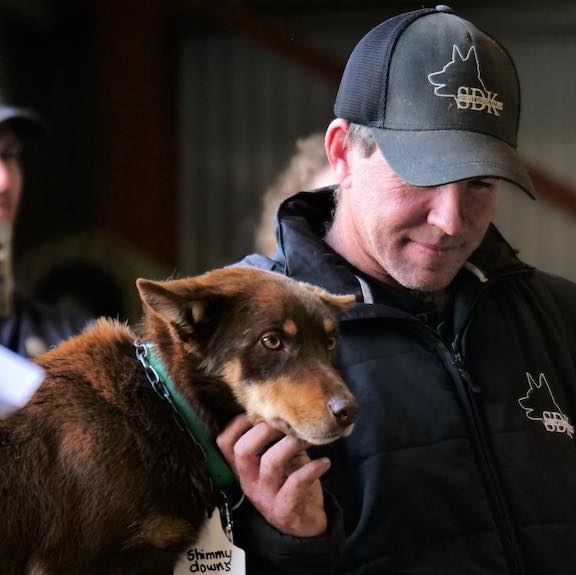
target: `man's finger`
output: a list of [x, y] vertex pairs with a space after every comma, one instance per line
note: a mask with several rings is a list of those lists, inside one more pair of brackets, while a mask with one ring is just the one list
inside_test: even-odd
[[298, 494], [310, 487], [326, 473], [330, 468], [332, 462], [326, 457], [314, 460], [310, 460], [288, 476], [281, 490], [283, 496], [286, 497], [290, 494]]
[[236, 468], [239, 477], [248, 481], [253, 481], [257, 479], [260, 473], [260, 462], [261, 454], [266, 451], [269, 445], [283, 435], [280, 431], [276, 430], [262, 421], [244, 433], [236, 442], [233, 449]]
[[251, 426], [246, 415], [242, 414], [234, 418], [230, 424], [220, 433], [216, 440], [218, 446], [230, 466], [235, 469], [234, 451], [234, 447], [239, 438], [249, 430]]
[[326, 517], [323, 506], [323, 495], [319, 479], [330, 467], [330, 461], [326, 458], [310, 461], [290, 475], [277, 494], [275, 506], [275, 518], [285, 531], [302, 536], [311, 536], [318, 535], [324, 532], [326, 528]]
[[260, 462], [260, 482], [262, 486], [266, 486], [273, 491], [279, 490], [286, 478], [294, 469], [298, 469], [310, 461], [309, 457], [304, 451], [308, 444], [301, 440], [291, 436], [285, 436], [279, 441], [268, 448], [262, 456]]

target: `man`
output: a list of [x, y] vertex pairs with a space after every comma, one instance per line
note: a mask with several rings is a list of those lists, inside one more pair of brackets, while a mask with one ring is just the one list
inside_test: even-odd
[[[576, 418], [576, 285], [538, 271], [520, 261], [491, 223], [502, 180], [510, 182], [533, 197], [533, 187], [516, 151], [520, 96], [516, 71], [508, 55], [496, 42], [443, 6], [399, 15], [370, 31], [351, 53], [335, 103], [336, 118], [326, 132], [326, 152], [339, 185], [332, 191], [298, 194], [281, 205], [278, 217], [278, 247], [273, 260], [252, 256], [243, 261], [323, 286], [336, 293], [356, 293], [359, 303], [341, 316], [338, 367], [360, 403], [360, 418], [351, 436], [314, 454], [324, 456], [311, 462], [303, 453], [305, 446], [289, 437], [269, 446], [279, 435], [260, 423], [252, 429], [240, 418], [219, 437], [219, 445], [232, 465], [250, 502], [237, 511], [237, 540], [247, 549], [248, 573], [286, 573], [526, 575], [561, 574], [576, 564], [576, 456], [573, 425]], [[340, 544], [338, 515], [331, 496], [341, 507], [346, 540]]]
[[19, 292], [15, 290], [11, 270], [11, 252], [12, 232], [16, 221], [21, 198], [24, 178], [21, 161], [22, 149], [26, 142], [44, 136], [46, 128], [43, 121], [34, 111], [0, 103], [0, 344], [25, 357], [32, 357], [47, 350], [52, 346], [79, 331], [84, 325], [85, 319], [23, 298]]

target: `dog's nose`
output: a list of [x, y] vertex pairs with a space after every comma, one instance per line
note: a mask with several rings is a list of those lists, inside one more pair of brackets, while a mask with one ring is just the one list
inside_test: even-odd
[[353, 398], [333, 398], [328, 402], [328, 406], [336, 421], [341, 427], [346, 427], [352, 424], [356, 421], [358, 413], [358, 404]]

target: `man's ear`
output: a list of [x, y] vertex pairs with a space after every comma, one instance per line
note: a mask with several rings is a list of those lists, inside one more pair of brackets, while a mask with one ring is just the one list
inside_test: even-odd
[[336, 118], [330, 124], [327, 129], [325, 137], [325, 145], [326, 155], [334, 173], [338, 184], [342, 185], [350, 173], [350, 168], [348, 158], [348, 148], [345, 144], [345, 139], [348, 132], [349, 126], [347, 121], [340, 118]]

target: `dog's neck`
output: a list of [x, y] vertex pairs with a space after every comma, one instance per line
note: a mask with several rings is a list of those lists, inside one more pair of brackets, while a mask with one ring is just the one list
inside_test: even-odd
[[208, 470], [215, 486], [222, 489], [229, 487], [235, 483], [235, 476], [217, 449], [209, 436], [205, 426], [192, 406], [180, 393], [161, 359], [156, 345], [150, 341], [146, 342], [135, 341], [137, 357], [146, 371], [147, 377], [154, 389], [162, 399], [166, 399], [173, 409], [192, 439], [197, 443], [204, 453]]
[[236, 482], [234, 474], [216, 447], [209, 435], [205, 425], [192, 406], [180, 393], [160, 357], [156, 346], [151, 342], [141, 342], [137, 340], [135, 344], [137, 357], [141, 362], [147, 374], [148, 379], [159, 396], [167, 401], [175, 412], [175, 416], [185, 431], [204, 453], [206, 467], [215, 486], [220, 489], [228, 488]]

